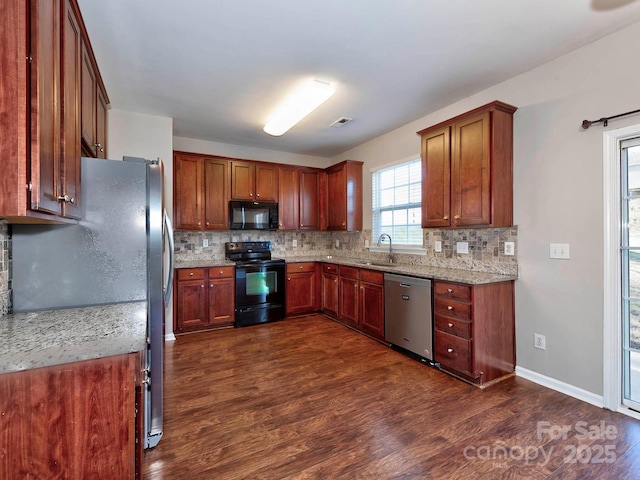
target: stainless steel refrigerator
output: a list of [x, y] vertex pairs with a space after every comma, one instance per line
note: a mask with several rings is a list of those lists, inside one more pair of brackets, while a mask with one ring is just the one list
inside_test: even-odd
[[145, 385], [145, 448], [155, 447], [162, 437], [163, 415], [163, 356], [165, 308], [170, 298], [173, 278], [173, 240], [171, 224], [163, 205], [163, 162], [125, 157], [123, 161], [82, 158], [81, 210], [82, 218], [77, 225], [13, 225], [12, 230], [13, 312], [22, 312], [136, 301], [146, 301], [148, 305], [146, 367], [148, 381]]

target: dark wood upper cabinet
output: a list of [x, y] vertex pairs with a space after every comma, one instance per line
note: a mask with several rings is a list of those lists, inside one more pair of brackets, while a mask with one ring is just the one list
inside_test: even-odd
[[280, 167], [278, 171], [279, 193], [278, 205], [279, 215], [279, 229], [284, 230], [299, 230], [299, 212], [300, 190], [300, 172], [298, 168], [294, 167]]
[[207, 156], [183, 152], [174, 152], [174, 216], [175, 228], [181, 230], [225, 230], [229, 229], [228, 214], [229, 193], [230, 161], [221, 157]]
[[270, 201], [278, 201], [278, 165], [259, 162], [241, 161], [232, 160], [231, 165], [232, 199], [237, 200]]
[[98, 77], [97, 69], [94, 58], [89, 50], [87, 44], [83, 42], [82, 57], [81, 94], [82, 102], [81, 123], [82, 145], [84, 155], [99, 158], [107, 158], [106, 150], [107, 106], [106, 95], [103, 90], [102, 83]]
[[327, 197], [328, 201], [327, 210], [327, 230], [362, 231], [362, 168], [363, 162], [347, 160], [326, 169], [327, 177]]
[[418, 132], [422, 139], [421, 151], [423, 175], [422, 200], [422, 227], [507, 227], [513, 224], [513, 168], [512, 164], [513, 126], [513, 115], [517, 108], [497, 101]]
[[[82, 81], [102, 83], [76, 0], [32, 0], [27, 2], [8, 2], [1, 11], [4, 28], [0, 34], [0, 69], [3, 73], [3, 86], [0, 101], [0, 127], [4, 135], [0, 147], [0, 156], [3, 160], [3, 174], [1, 179], [0, 216], [14, 223], [71, 222], [80, 217], [80, 155], [88, 151], [82, 144], [82, 110], [99, 109], [97, 97], [83, 96]], [[108, 98], [104, 89], [101, 93], [102, 108], [105, 113]], [[91, 63], [94, 68], [91, 74], [84, 72], [85, 62]], [[98, 119], [86, 128], [98, 131]], [[99, 126], [106, 132], [106, 118]], [[83, 97], [90, 105], [83, 105]]]
[[300, 176], [299, 214], [299, 230], [322, 230], [322, 218], [320, 192], [323, 172], [315, 169], [300, 169]]

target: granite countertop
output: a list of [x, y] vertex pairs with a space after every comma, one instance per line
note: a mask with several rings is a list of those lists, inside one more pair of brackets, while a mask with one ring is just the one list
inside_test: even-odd
[[0, 373], [6, 373], [73, 362], [141, 351], [146, 345], [147, 305], [145, 301], [14, 314], [0, 317]]
[[[417, 277], [470, 284], [486, 284], [514, 280], [518, 279], [517, 275], [507, 275], [498, 273], [478, 272], [478, 271], [436, 267], [424, 265], [392, 264], [392, 266], [381, 264], [372, 264], [363, 259], [335, 256], [297, 256], [283, 257], [287, 263], [306, 262], [320, 262], [351, 266], [390, 273], [413, 276]], [[210, 258], [198, 260], [176, 261], [176, 268], [199, 268], [219, 266], [233, 266], [234, 262], [223, 259]]]

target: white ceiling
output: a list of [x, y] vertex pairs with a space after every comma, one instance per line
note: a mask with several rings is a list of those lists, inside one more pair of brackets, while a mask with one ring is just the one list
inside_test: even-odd
[[[113, 108], [172, 117], [176, 136], [325, 157], [333, 157], [357, 145], [514, 76], [640, 20], [640, 1], [622, 0], [164, 0], [78, 0]], [[272, 137], [261, 131], [265, 121], [280, 99], [299, 82], [310, 77], [336, 83], [337, 91], [333, 97], [282, 137]], [[328, 126], [343, 115], [354, 120], [339, 128]]]

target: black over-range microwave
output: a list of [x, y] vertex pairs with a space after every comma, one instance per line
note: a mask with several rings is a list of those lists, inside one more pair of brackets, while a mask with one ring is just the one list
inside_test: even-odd
[[235, 230], [249, 230], [253, 229], [262, 230], [274, 230], [278, 229], [278, 206], [277, 202], [230, 201], [229, 205], [230, 213], [230, 229]]

